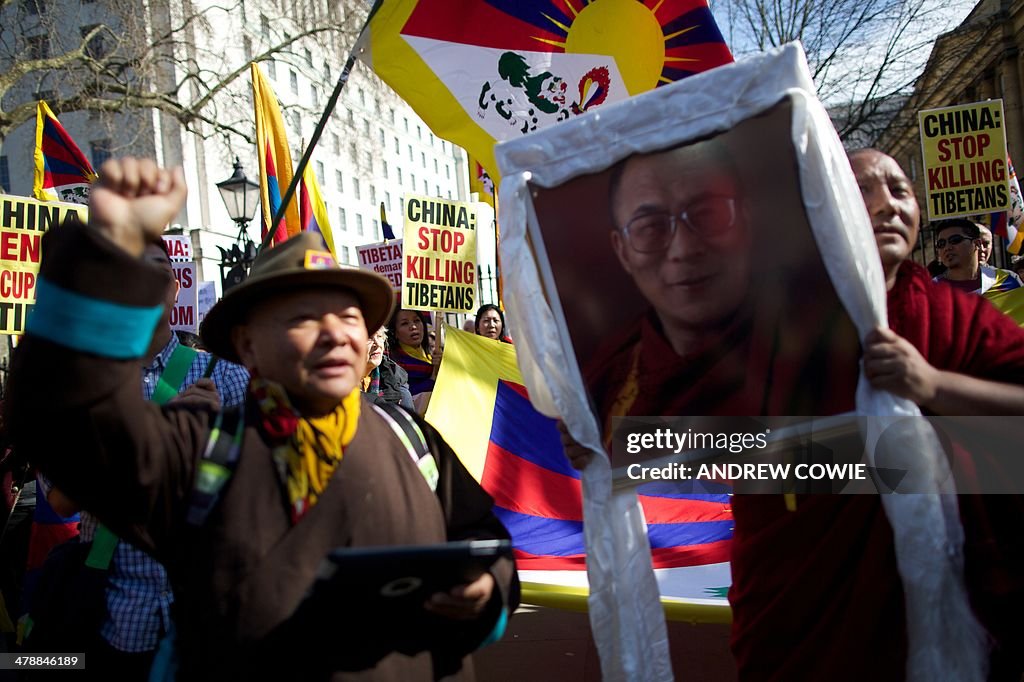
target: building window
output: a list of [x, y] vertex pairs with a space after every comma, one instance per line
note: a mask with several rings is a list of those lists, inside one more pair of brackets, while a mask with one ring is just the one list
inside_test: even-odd
[[373, 236], [376, 240], [380, 240], [382, 238], [379, 221], [376, 219], [372, 219], [373, 227]]
[[435, 140], [435, 139], [432, 133], [428, 133], [429, 139], [429, 143], [431, 147], [432, 148], [433, 148]]
[[390, 178], [389, 177], [389, 169], [387, 161], [385, 160], [386, 161], [382, 161], [382, 169], [383, 177], [386, 179]]
[[358, 201], [361, 198], [360, 183], [358, 178], [352, 178], [353, 194]]
[[391, 197], [390, 193], [386, 191], [385, 194], [385, 205], [389, 210], [391, 206]]
[[332, 147], [334, 155], [340, 156], [341, 152], [341, 142], [340, 137], [337, 133], [332, 133]]
[[407, 145], [407, 146], [409, 161], [413, 161], [414, 159], [413, 149], [411, 145]]
[[407, 134], [409, 131], [409, 121], [407, 117], [403, 118], [404, 129]]
[[92, 164], [94, 169], [98, 169], [105, 161], [111, 158], [112, 154], [112, 148], [110, 139], [92, 140], [91, 149]]
[[433, 160], [434, 168], [434, 172], [437, 173], [439, 172], [439, 164], [437, 159], [436, 158]]
[[336, 188], [339, 193], [343, 193], [343, 175], [341, 171], [336, 171]]
[[442, 193], [440, 188], [439, 185], [435, 185], [435, 196], [442, 196]]
[[4, 192], [9, 193], [11, 192], [11, 187], [9, 169], [8, 157], [5, 155], [0, 157], [0, 188], [2, 188]]
[[353, 164], [357, 163], [357, 159], [358, 157], [356, 144], [353, 141], [349, 146], [349, 153], [350, 159]]
[[369, 137], [371, 133], [370, 128], [370, 123], [368, 119], [364, 119], [363, 121], [363, 125], [364, 133], [367, 137]]
[[30, 36], [26, 37], [27, 49], [28, 55], [30, 59], [47, 59], [50, 55], [49, 33], [40, 35]]
[[450, 167], [447, 163], [445, 167], [446, 171], [446, 179], [451, 179], [451, 176]]
[[404, 205], [404, 197], [400, 197], [400, 211], [404, 219], [404, 210], [405, 212]]
[[426, 161], [426, 157], [425, 152], [421, 152], [421, 164], [423, 168], [427, 167]]
[[297, 73], [293, 70], [289, 70], [289, 75], [290, 87], [293, 94], [298, 95], [298, 80]]
[[391, 125], [395, 125], [396, 121], [396, 113], [394, 108], [389, 109], [389, 116]]
[[385, 137], [385, 132], [383, 128], [381, 128], [378, 132], [379, 142], [382, 146], [385, 145], [386, 135]]
[[403, 175], [401, 167], [396, 168], [397, 175], [397, 179], [400, 186], [401, 185], [403, 181]]
[[342, 246], [342, 261], [345, 265], [351, 263], [351, 254], [349, 246]]
[[319, 161], [315, 161], [315, 168], [317, 181], [321, 186], [325, 184], [325, 171], [324, 164]]
[[370, 203], [375, 205], [377, 203], [376, 194], [376, 190], [375, 186], [371, 184], [369, 188], [369, 197]]
[[416, 181], [415, 174], [411, 173], [410, 174], [410, 185], [412, 190], [415, 191], [416, 185]]
[[358, 214], [356, 216], [356, 232], [358, 236], [364, 236], [364, 231], [363, 220], [362, 215]]
[[347, 231], [347, 219], [346, 212], [345, 208], [339, 208], [339, 217], [340, 229], [343, 231]]
[[350, 108], [347, 112], [348, 124], [353, 127], [355, 126], [355, 122], [354, 113]]
[[417, 140], [422, 140], [422, 127], [418, 125], [416, 127]]
[[270, 22], [267, 16], [260, 14], [260, 28], [262, 37], [266, 39], [270, 39]]
[[317, 86], [315, 84], [311, 84], [310, 88], [311, 94], [311, 102], [313, 106], [319, 106], [319, 95]]
[[423, 182], [423, 192], [424, 196], [429, 194], [428, 189], [428, 183], [426, 179], [424, 179]]
[[267, 71], [271, 79], [276, 80], [276, 62], [272, 59], [268, 59], [266, 62], [267, 67]]
[[297, 135], [301, 136], [302, 132], [301, 125], [301, 118], [300, 114], [298, 110], [292, 110], [290, 113], [291, 122], [294, 130]]
[[398, 137], [394, 137], [394, 150], [396, 154], [400, 154], [400, 143]]
[[359, 88], [357, 91], [358, 96], [360, 104], [365, 107], [366, 102], [365, 101], [365, 93], [363, 89]]
[[307, 64], [311, 68], [313, 68], [313, 58], [311, 50], [305, 47], [304, 52], [305, 60]]
[[367, 168], [372, 171], [372, 153], [368, 150], [364, 152], [364, 161]]

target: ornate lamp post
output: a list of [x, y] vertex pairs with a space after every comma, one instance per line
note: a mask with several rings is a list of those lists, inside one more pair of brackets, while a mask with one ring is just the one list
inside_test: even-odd
[[248, 223], [253, 219], [256, 209], [260, 202], [259, 184], [247, 178], [242, 168], [239, 158], [236, 157], [232, 176], [216, 185], [221, 195], [230, 218], [238, 225], [239, 231], [235, 244], [228, 250], [218, 246], [222, 256], [221, 267], [222, 287], [225, 292], [245, 279], [249, 268], [255, 258], [257, 250], [255, 245], [248, 235], [247, 230]]

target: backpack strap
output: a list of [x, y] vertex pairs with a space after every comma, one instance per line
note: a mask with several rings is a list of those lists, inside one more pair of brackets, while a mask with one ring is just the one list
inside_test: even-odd
[[108, 528], [102, 524], [98, 524], [95, 531], [90, 550], [85, 561], [87, 567], [103, 570], [109, 569], [113, 557], [114, 551], [119, 540], [117, 536]]
[[375, 410], [385, 419], [405, 448], [432, 491], [436, 491], [439, 478], [439, 473], [436, 461], [431, 452], [423, 431], [411, 415], [404, 409], [392, 403], [372, 404]]
[[233, 473], [238, 461], [245, 426], [241, 406], [225, 410], [218, 414], [208, 440], [207, 447], [198, 465], [188, 503], [186, 522], [193, 527], [201, 527], [217, 503], [221, 492]]
[[178, 344], [172, 353], [157, 383], [151, 400], [159, 405], [163, 405], [177, 395], [197, 354], [197, 351], [182, 344]]

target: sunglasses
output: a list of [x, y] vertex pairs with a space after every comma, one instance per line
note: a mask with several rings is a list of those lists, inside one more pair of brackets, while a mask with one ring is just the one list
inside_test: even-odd
[[948, 244], [952, 246], [956, 246], [965, 241], [974, 241], [970, 237], [960, 234], [949, 237], [948, 239], [944, 238], [937, 239], [935, 242], [935, 248], [941, 250]]

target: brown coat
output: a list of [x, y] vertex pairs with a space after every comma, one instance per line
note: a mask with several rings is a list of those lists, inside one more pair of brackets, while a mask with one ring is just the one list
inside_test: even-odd
[[[12, 369], [10, 414], [17, 442], [61, 489], [124, 537], [166, 564], [175, 592], [181, 679], [218, 679], [247, 672], [305, 679], [416, 680], [456, 673], [473, 676], [466, 656], [491, 630], [502, 605], [514, 610], [519, 594], [512, 561], [504, 560], [493, 568], [499, 592], [481, 618], [427, 652], [411, 657], [394, 652], [389, 633], [399, 624], [380, 622], [379, 613], [346, 613], [345, 604], [337, 604], [337, 619], [329, 626], [295, 629], [286, 622], [310, 587], [323, 557], [336, 546], [423, 544], [455, 539], [509, 537], [491, 510], [492, 502], [433, 429], [421, 422], [440, 470], [440, 481], [434, 494], [389, 426], [366, 401], [363, 405], [357, 431], [322, 498], [298, 524], [291, 526], [284, 488], [250, 402], [241, 458], [216, 508], [199, 530], [184, 523], [196, 464], [207, 442], [213, 415], [180, 408], [159, 408], [142, 400], [138, 388], [138, 361], [110, 359], [71, 350], [59, 342], [29, 335], [20, 347]], [[163, 273], [116, 250], [85, 229], [64, 226], [46, 237], [43, 277], [63, 288], [90, 297], [132, 305], [156, 305], [164, 288]]]

